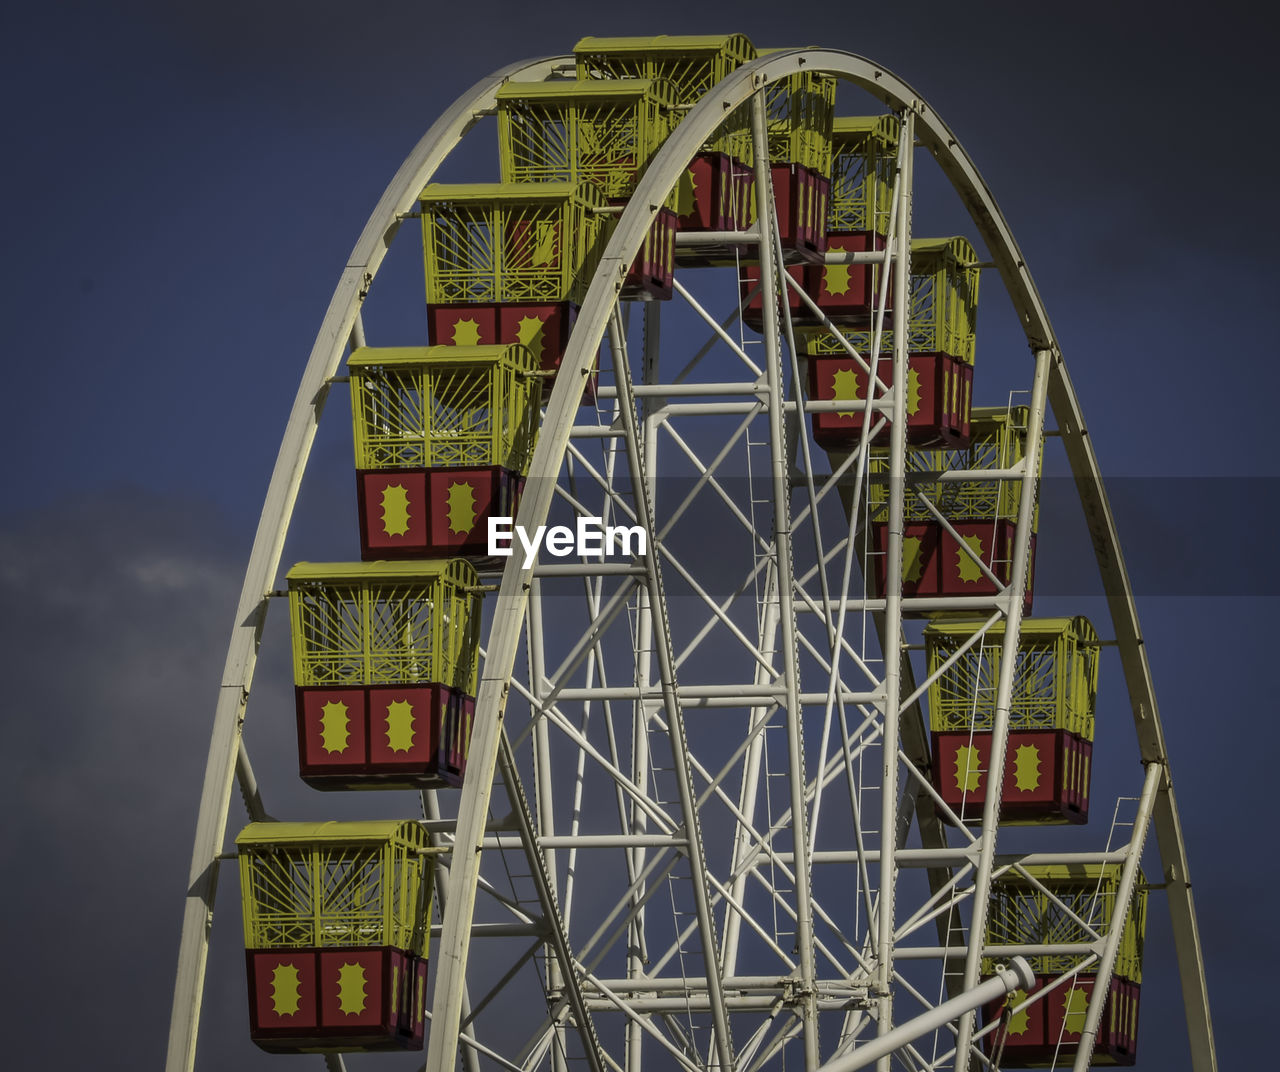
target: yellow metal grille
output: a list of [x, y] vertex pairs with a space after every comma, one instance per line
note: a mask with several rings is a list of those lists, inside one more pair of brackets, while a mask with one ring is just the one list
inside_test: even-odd
[[[1099, 650], [1098, 636], [1087, 618], [1025, 620], [1022, 624], [1015, 663], [1009, 728], [1017, 730], [1066, 730], [1093, 741]], [[993, 726], [996, 692], [1000, 671], [1004, 625], [1001, 621], [989, 629], [980, 643], [970, 648], [928, 687], [930, 726], [934, 732], [988, 730]], [[980, 629], [981, 622], [932, 624], [924, 632], [930, 677]]]
[[[939, 482], [920, 478], [950, 470], [1008, 469], [1025, 457], [1029, 411], [1027, 407], [974, 407], [971, 416], [971, 439], [968, 447], [957, 449], [908, 450], [905, 459], [907, 490], [905, 498], [905, 519], [909, 521], [931, 521], [934, 516], [911, 489], [919, 489], [949, 521], [994, 521], [998, 519], [1016, 521], [1021, 490], [1021, 480]], [[888, 501], [889, 456], [887, 449], [877, 448], [871, 451], [868, 466], [873, 479], [869, 489], [869, 501], [873, 508], [884, 508]], [[1033, 513], [1032, 532], [1038, 526], [1038, 502]]]
[[246, 949], [321, 948], [386, 945], [423, 955], [427, 952], [433, 885], [426, 838], [418, 823], [253, 823], [237, 838]]
[[[985, 940], [988, 945], [1070, 944], [1092, 942], [1095, 938], [1071, 916], [1071, 912], [1100, 935], [1107, 935], [1121, 876], [1120, 864], [1097, 865], [1027, 866], [1027, 873], [1053, 894], [1052, 898], [1020, 875], [1010, 873], [993, 882]], [[1146, 912], [1147, 890], [1140, 872], [1135, 895], [1126, 915], [1114, 973], [1134, 983], [1140, 983]], [[1047, 954], [1026, 957], [1035, 973], [1058, 974], [1071, 969], [1083, 959], [1085, 954]], [[984, 957], [983, 972], [993, 972], [996, 961]]]
[[371, 469], [418, 467], [499, 465], [526, 473], [536, 437], [541, 386], [534, 374], [537, 365], [527, 346], [468, 347], [362, 348], [353, 352], [348, 362], [351, 378], [356, 468]]
[[972, 364], [974, 359], [976, 312], [980, 272], [973, 246], [961, 236], [947, 239], [927, 239], [911, 242], [912, 270], [909, 350], [913, 352], [944, 352]]
[[423, 225], [427, 303], [432, 304], [499, 302], [504, 303], [578, 301], [585, 292], [606, 236], [603, 196], [589, 184], [542, 183], [536, 184], [432, 184], [425, 188], [420, 198]]
[[[961, 236], [944, 239], [916, 239], [911, 242], [911, 266], [908, 352], [913, 353], [946, 353], [972, 365], [975, 357], [975, 332], [979, 277], [976, 253], [970, 243]], [[826, 331], [809, 330], [801, 333], [806, 352], [813, 354], [843, 354], [847, 351]], [[872, 334], [869, 330], [843, 331], [844, 336], [861, 354], [871, 352]], [[881, 353], [892, 352], [894, 332], [887, 328], [892, 314], [886, 309], [885, 328], [881, 338]]]
[[651, 37], [583, 38], [574, 47], [577, 78], [629, 78], [662, 79], [670, 82], [679, 104], [694, 104], [706, 94], [711, 87], [739, 66], [756, 58], [756, 50], [744, 34], [718, 36], [662, 35]]
[[431, 682], [456, 687], [474, 696], [478, 671], [480, 600], [474, 568], [464, 558], [438, 563], [299, 564], [288, 574], [293, 645], [295, 684], [306, 687], [333, 685], [357, 686], [384, 683]]
[[[738, 67], [757, 58], [756, 49], [743, 34], [718, 36], [667, 36], [624, 38], [583, 38], [574, 48], [577, 78], [661, 80], [669, 84], [676, 105], [689, 106], [697, 103], [719, 81]], [[708, 151], [724, 151], [748, 165], [752, 162], [749, 104], [735, 109], [721, 126], [719, 132], [703, 147]]]
[[833, 124], [833, 152], [828, 220], [828, 232], [873, 231], [881, 235], [888, 233], [900, 124], [895, 116], [883, 115], [878, 117], [836, 118]]
[[[766, 90], [767, 136], [770, 162], [800, 164], [829, 178], [832, 171], [832, 140], [836, 87], [835, 78], [807, 71], [802, 71], [770, 85]], [[777, 50], [765, 49], [762, 54]]]
[[504, 183], [588, 182], [609, 199], [628, 198], [650, 160], [675, 125], [674, 98], [667, 84], [646, 79], [617, 82], [585, 80], [574, 82], [508, 83], [497, 92], [501, 173]]

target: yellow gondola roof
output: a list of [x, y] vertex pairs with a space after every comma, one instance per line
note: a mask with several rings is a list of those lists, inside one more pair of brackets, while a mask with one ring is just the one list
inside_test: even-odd
[[[1087, 643], [1098, 644], [1098, 636], [1091, 622], [1083, 616], [1074, 617], [1024, 618], [1020, 624], [1020, 637], [1046, 637], [1074, 633], [1078, 640]], [[925, 629], [925, 635], [969, 636], [979, 631], [985, 623], [976, 621], [951, 621], [930, 623]], [[987, 632], [987, 636], [1003, 636], [1006, 623], [1002, 620], [993, 624]]]
[[722, 35], [661, 35], [650, 37], [584, 37], [574, 47], [574, 54], [597, 52], [617, 53], [628, 52], [644, 52], [660, 54], [716, 53], [729, 50], [746, 51], [753, 55], [757, 52], [747, 37], [742, 34]]
[[913, 256], [937, 256], [949, 258], [962, 266], [969, 266], [977, 262], [976, 251], [968, 239], [961, 235], [941, 238], [913, 238], [911, 242], [911, 252]]
[[889, 145], [897, 145], [900, 125], [896, 116], [889, 114], [875, 116], [852, 116], [834, 117], [833, 122], [833, 138], [836, 142], [873, 135]]
[[588, 183], [555, 182], [541, 183], [498, 183], [429, 184], [421, 191], [418, 200], [428, 202], [495, 202], [530, 203], [563, 202], [576, 198], [592, 205], [604, 205], [603, 197], [594, 186]]
[[236, 838], [236, 844], [242, 846], [298, 844], [321, 842], [384, 842], [395, 839], [426, 847], [426, 835], [419, 823], [409, 820], [378, 820], [353, 822], [326, 821], [318, 822], [255, 822], [246, 826]]
[[473, 564], [463, 558], [447, 559], [324, 563], [299, 562], [288, 571], [287, 578], [289, 584], [311, 582], [389, 582], [420, 583], [434, 580], [452, 571], [462, 575], [456, 579], [465, 584], [475, 584], [478, 580]]
[[628, 78], [624, 79], [584, 79], [531, 82], [507, 82], [497, 91], [496, 98], [499, 103], [509, 100], [527, 100], [630, 99], [651, 95], [668, 105], [674, 105], [674, 96], [670, 87], [665, 81], [657, 79]]
[[355, 370], [393, 366], [414, 367], [433, 365], [479, 366], [505, 363], [532, 370], [538, 365], [528, 347], [520, 343], [470, 346], [441, 345], [412, 347], [361, 347], [352, 352], [347, 362], [349, 368]]

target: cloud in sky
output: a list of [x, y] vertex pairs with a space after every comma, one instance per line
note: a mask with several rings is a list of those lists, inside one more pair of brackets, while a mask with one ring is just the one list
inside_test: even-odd
[[4, 842], [5, 912], [10, 924], [10, 954], [25, 970], [7, 974], [9, 1023], [49, 1026], [34, 1036], [10, 1035], [21, 1063], [36, 1062], [49, 1044], [51, 1004], [74, 1013], [78, 1034], [103, 1040], [106, 1068], [159, 1060], [160, 1033], [146, 1029], [133, 1041], [121, 1036], [127, 1025], [162, 1020], [176, 958], [177, 925], [190, 852], [175, 849], [190, 844], [216, 686], [238, 587], [240, 546], [203, 507], [160, 500], [143, 492], [123, 490], [75, 499], [25, 519], [0, 535], [0, 589], [7, 612], [0, 623], [10, 680], [5, 754], [12, 760], [3, 790], [11, 823]]

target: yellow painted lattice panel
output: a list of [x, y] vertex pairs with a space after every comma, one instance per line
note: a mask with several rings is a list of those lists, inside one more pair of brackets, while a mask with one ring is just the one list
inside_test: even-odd
[[501, 177], [505, 183], [585, 182], [597, 188], [607, 200], [628, 198], [648, 164], [677, 121], [672, 92], [667, 83], [645, 79], [590, 80], [505, 84], [497, 93]]
[[[1095, 630], [1085, 617], [1045, 619], [1024, 619], [1020, 629], [1010, 709], [1011, 730], [1065, 729], [1089, 741], [1093, 740], [1100, 644]], [[989, 730], [993, 727], [996, 692], [1001, 666], [1005, 623], [1001, 620], [928, 686], [930, 727], [933, 732]], [[931, 623], [924, 632], [928, 672], [931, 677], [979, 631], [983, 622]]]
[[298, 686], [363, 685], [384, 683], [435, 682], [476, 694], [481, 603], [474, 567], [463, 558], [444, 561], [297, 564], [288, 574], [295, 682]]
[[[1003, 519], [1016, 522], [1021, 491], [1021, 480], [928, 481], [921, 476], [952, 470], [1008, 469], [1025, 457], [1029, 414], [1028, 407], [974, 407], [971, 412], [971, 439], [967, 448], [908, 450], [904, 461], [907, 486], [905, 497], [905, 519], [909, 521], [932, 521], [935, 517], [911, 489], [921, 491], [949, 521], [992, 521]], [[888, 501], [889, 454], [885, 448], [876, 448], [870, 453], [869, 468], [873, 478], [868, 496], [871, 507], [883, 509]], [[1038, 527], [1038, 502], [1032, 517], [1032, 533]], [[1042, 464], [1043, 451], [1037, 455]]]
[[[975, 250], [964, 237], [913, 239], [911, 243], [911, 277], [909, 289], [908, 353], [946, 353], [972, 365], [975, 359], [976, 319], [980, 271]], [[808, 330], [801, 332], [805, 351], [812, 354], [842, 354], [846, 352], [838, 340], [825, 331]], [[841, 333], [859, 353], [871, 352], [872, 334], [868, 329]], [[879, 350], [884, 354], [893, 350], [892, 313], [886, 309], [884, 329]]]
[[505, 303], [578, 301], [588, 285], [603, 246], [609, 224], [601, 192], [587, 184], [554, 183], [522, 184], [430, 184], [420, 194], [423, 228], [427, 303], [501, 302]]
[[[837, 80], [833, 77], [810, 71], [801, 71], [769, 85], [765, 92], [768, 148], [770, 163], [790, 162], [805, 166], [825, 177], [830, 177], [832, 172], [832, 140]], [[761, 49], [761, 55], [766, 55], [779, 49]]]
[[434, 874], [426, 834], [418, 823], [406, 821], [337, 823], [252, 823], [237, 838], [246, 949], [322, 948], [387, 945], [425, 956], [428, 948]]
[[874, 117], [837, 117], [833, 124], [833, 151], [828, 221], [828, 232], [873, 231], [881, 235], [888, 235], [897, 158], [900, 123], [895, 115], [883, 115]]
[[[669, 84], [677, 105], [686, 107], [696, 104], [719, 81], [738, 67], [757, 58], [756, 49], [743, 34], [732, 35], [629, 37], [611, 38], [589, 37], [580, 40], [574, 50], [578, 79], [659, 79]], [[722, 125], [719, 132], [703, 147], [708, 151], [725, 151], [747, 165], [752, 163], [749, 104], [735, 109]]]
[[[1105, 938], [1114, 912], [1121, 873], [1120, 864], [1031, 866], [1025, 868], [1030, 878], [1011, 871], [993, 882], [985, 939], [987, 945], [1075, 944], [1095, 941], [1093, 933], [1074, 918], [1071, 913], [1099, 935]], [[1114, 973], [1134, 983], [1140, 983], [1147, 901], [1146, 882], [1139, 871], [1134, 898], [1126, 913]], [[1084, 959], [1085, 954], [1036, 954], [1026, 958], [1037, 974], [1057, 974], [1070, 970]], [[995, 959], [983, 958], [983, 973], [994, 971]]]
[[362, 469], [498, 465], [526, 474], [537, 434], [541, 388], [532, 351], [521, 344], [506, 346], [452, 347], [358, 348], [349, 358], [356, 467]]

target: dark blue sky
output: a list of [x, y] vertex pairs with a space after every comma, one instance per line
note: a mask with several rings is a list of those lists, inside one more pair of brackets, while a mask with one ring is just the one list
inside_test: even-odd
[[[2, 974], [10, 1060], [17, 1067], [56, 1066], [89, 1056], [97, 1068], [154, 1067], [162, 1052], [190, 844], [215, 692], [239, 580], [291, 398], [340, 269], [379, 193], [420, 134], [468, 85], [512, 60], [567, 51], [584, 34], [745, 31], [757, 45], [828, 45], [873, 57], [912, 83], [954, 128], [1002, 204], [1056, 325], [1106, 474], [1125, 478], [1121, 535], [1144, 594], [1140, 605], [1189, 843], [1223, 1068], [1262, 1054], [1275, 943], [1272, 772], [1277, 741], [1270, 643], [1276, 597], [1274, 412], [1280, 389], [1274, 306], [1277, 291], [1271, 31], [1240, 4], [1177, 9], [1075, 3], [1060, 17], [1019, 5], [717, 4], [698, 9], [665, 0], [608, 10], [567, 3], [465, 5], [305, 3], [178, 5], [140, 0], [112, 5], [65, 3], [7, 11], [2, 45], [6, 141], [3, 294], [12, 370], [4, 428], [10, 462], [0, 520], [4, 652], [12, 676], [3, 872], [12, 969]], [[240, 1031], [235, 888], [224, 882], [211, 999]], [[1176, 1004], [1144, 1005], [1143, 1066], [1177, 1072], [1182, 1029]], [[285, 637], [277, 621], [259, 704], [288, 706]], [[350, 467], [338, 438], [321, 444], [313, 464]], [[320, 495], [298, 524], [324, 522]]]

